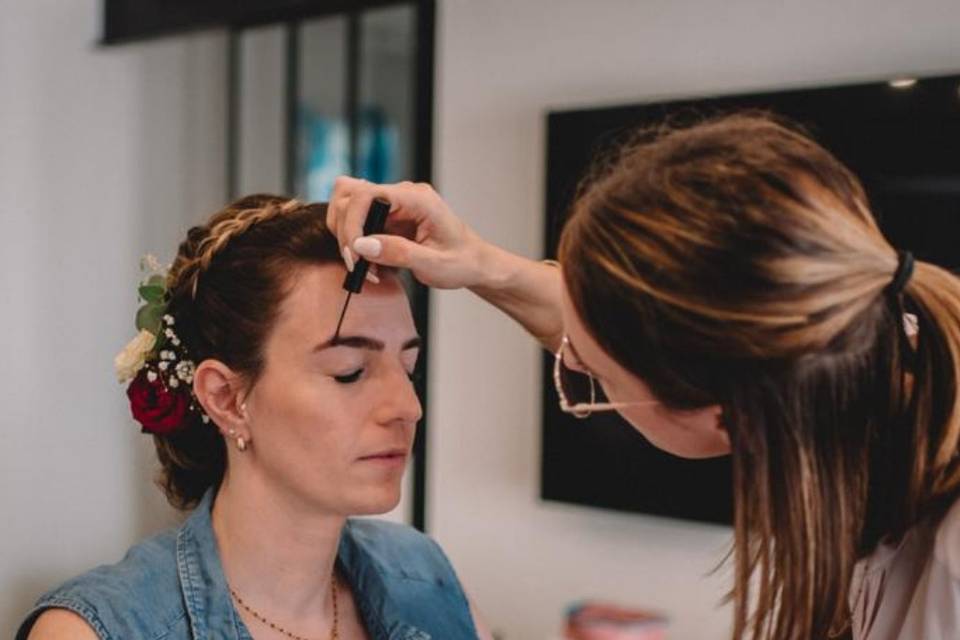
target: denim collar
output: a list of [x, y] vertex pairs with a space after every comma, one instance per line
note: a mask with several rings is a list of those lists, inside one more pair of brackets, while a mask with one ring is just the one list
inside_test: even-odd
[[[251, 640], [251, 636], [236, 611], [226, 581], [212, 527], [211, 510], [215, 494], [211, 488], [206, 493], [197, 507], [178, 530], [176, 550], [180, 585], [194, 639]], [[431, 635], [404, 620], [399, 608], [393, 603], [383, 573], [378, 571], [360, 543], [353, 537], [349, 520], [342, 532], [338, 550], [337, 563], [341, 573], [351, 586], [356, 604], [371, 640], [431, 640]]]

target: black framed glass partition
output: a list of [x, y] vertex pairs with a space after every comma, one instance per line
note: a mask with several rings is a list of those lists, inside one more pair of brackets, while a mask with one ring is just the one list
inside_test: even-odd
[[359, 176], [374, 182], [391, 182], [416, 179], [414, 164], [415, 135], [414, 100], [416, 15], [414, 6], [400, 4], [349, 15], [318, 18], [301, 22], [293, 39], [293, 54], [299, 58], [292, 72], [296, 78], [291, 107], [293, 151], [290, 190], [310, 200], [327, 200], [334, 177], [344, 174]]

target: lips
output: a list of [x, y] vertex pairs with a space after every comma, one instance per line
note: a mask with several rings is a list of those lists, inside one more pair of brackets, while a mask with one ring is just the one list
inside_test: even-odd
[[398, 448], [394, 449], [390, 449], [359, 457], [359, 460], [364, 461], [375, 461], [379, 460], [386, 461], [391, 461], [404, 460], [407, 456], [407, 450], [402, 448]]

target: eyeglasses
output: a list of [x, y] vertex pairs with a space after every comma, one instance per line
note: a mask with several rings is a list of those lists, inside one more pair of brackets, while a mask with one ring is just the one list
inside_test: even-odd
[[[661, 404], [656, 400], [625, 402], [597, 402], [597, 383], [593, 375], [588, 372], [576, 372], [567, 367], [563, 360], [564, 349], [570, 345], [568, 337], [564, 335], [555, 356], [553, 376], [561, 410], [578, 418], [586, 418], [594, 412], [611, 411], [630, 406], [653, 405]], [[578, 401], [584, 397], [589, 399], [585, 401]]]

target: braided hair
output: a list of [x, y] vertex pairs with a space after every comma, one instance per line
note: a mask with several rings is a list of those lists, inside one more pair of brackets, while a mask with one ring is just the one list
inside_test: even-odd
[[170, 271], [170, 284], [190, 283], [189, 290], [192, 298], [196, 299], [197, 290], [200, 274], [209, 267], [214, 257], [224, 249], [233, 238], [242, 235], [253, 226], [285, 213], [290, 213], [303, 205], [296, 200], [267, 195], [251, 195], [237, 201], [216, 215], [205, 225], [194, 227], [189, 230], [187, 240], [182, 243], [177, 258]]

